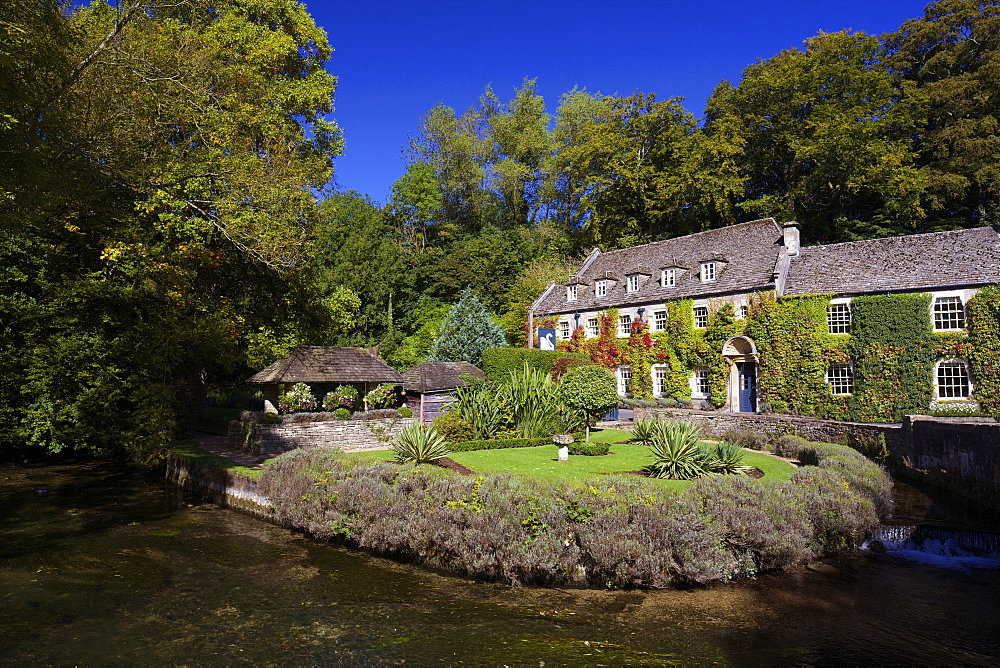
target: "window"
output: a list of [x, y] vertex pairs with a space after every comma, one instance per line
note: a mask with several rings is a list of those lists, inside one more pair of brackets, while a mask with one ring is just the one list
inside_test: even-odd
[[587, 335], [590, 337], [598, 337], [600, 334], [600, 330], [598, 318], [594, 317], [587, 320]]
[[627, 292], [636, 292], [639, 290], [640, 282], [640, 274], [632, 274], [627, 277]]
[[852, 367], [848, 364], [836, 364], [829, 367], [826, 376], [826, 382], [830, 384], [832, 395], [849, 395], [853, 393], [853, 372]]
[[628, 366], [621, 366], [618, 370], [618, 393], [623, 396], [627, 394], [630, 390], [632, 378], [632, 369]]
[[569, 340], [571, 337], [571, 332], [570, 323], [567, 321], [561, 321], [559, 324], [560, 337], [564, 340]]
[[567, 301], [577, 301], [578, 297], [578, 286], [574, 284], [575, 285], [568, 285], [566, 289], [567, 293]]
[[851, 317], [850, 305], [847, 303], [830, 304], [827, 308], [827, 314], [828, 330], [830, 334], [848, 334], [850, 329]]
[[749, 313], [749, 309], [748, 305], [744, 304], [738, 306], [736, 310], [736, 319], [746, 319]]
[[716, 281], [716, 262], [706, 262], [701, 264], [701, 281], [704, 282]]
[[676, 285], [676, 269], [662, 269], [661, 272], [661, 287], [672, 287]]
[[698, 368], [692, 373], [691, 380], [692, 398], [709, 398], [709, 373], [707, 368]]
[[943, 361], [938, 364], [936, 376], [937, 384], [937, 395], [939, 399], [967, 399], [970, 395], [970, 384], [967, 366], [964, 361], [955, 360]]
[[652, 331], [657, 332], [662, 332], [667, 330], [667, 318], [668, 314], [667, 311], [656, 311], [653, 315]]
[[619, 336], [624, 337], [628, 337], [631, 333], [631, 316], [626, 314], [619, 316], [619, 321], [618, 326], [619, 332]]
[[653, 379], [653, 391], [655, 395], [662, 396], [667, 396], [667, 385], [668, 367], [662, 366], [655, 366], [652, 371]]
[[705, 306], [697, 306], [693, 308], [694, 324], [694, 328], [707, 328], [708, 324], [708, 308]]
[[607, 295], [607, 280], [598, 280], [595, 284], [595, 297], [603, 297]]
[[942, 297], [934, 300], [933, 311], [934, 330], [960, 330], [965, 328], [965, 318], [964, 307], [960, 297]]

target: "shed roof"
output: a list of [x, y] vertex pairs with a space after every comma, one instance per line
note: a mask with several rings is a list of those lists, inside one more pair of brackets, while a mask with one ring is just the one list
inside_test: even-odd
[[422, 393], [453, 389], [464, 386], [467, 382], [459, 376], [467, 375], [480, 380], [486, 380], [485, 373], [473, 364], [465, 361], [456, 362], [421, 362], [403, 373], [403, 385], [405, 389], [412, 390]]
[[802, 248], [799, 255], [791, 258], [784, 294], [794, 295], [834, 293], [845, 294], [968, 286], [1000, 282], [1000, 236], [993, 226], [893, 237]]
[[399, 384], [403, 381], [400, 373], [373, 354], [362, 348], [322, 346], [299, 346], [261, 371], [249, 378], [247, 382], [260, 384], [271, 383], [294, 383], [298, 382], [313, 383], [390, 383]]

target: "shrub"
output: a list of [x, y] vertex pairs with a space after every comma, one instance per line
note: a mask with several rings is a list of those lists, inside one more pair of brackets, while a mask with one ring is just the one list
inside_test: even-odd
[[613, 374], [605, 368], [595, 365], [574, 367], [567, 372], [559, 385], [558, 397], [570, 409], [582, 415], [588, 424], [593, 425], [599, 417], [615, 407], [618, 401], [616, 380]]
[[712, 446], [705, 446], [703, 456], [706, 463], [705, 467], [708, 472], [727, 475], [745, 475], [753, 468], [743, 464], [745, 452], [739, 445], [725, 441], [721, 441]]
[[608, 455], [611, 444], [606, 443], [584, 442], [575, 442], [568, 445], [569, 455], [596, 456]]
[[855, 450], [847, 446], [827, 443], [816, 443], [808, 442], [799, 448], [798, 457], [801, 464], [816, 466], [826, 457], [839, 456], [853, 458], [859, 461], [867, 461], [863, 455]]
[[400, 431], [392, 447], [396, 459], [401, 462], [409, 462], [418, 464], [432, 462], [445, 456], [450, 452], [447, 441], [431, 427], [415, 424]]
[[275, 413], [267, 413], [265, 412], [260, 415], [258, 422], [262, 424], [280, 424], [284, 421], [281, 416]]
[[590, 361], [590, 357], [582, 353], [572, 353], [557, 351], [544, 351], [537, 348], [503, 347], [505, 348], [488, 348], [482, 352], [482, 370], [490, 381], [500, 381], [508, 377], [511, 372], [520, 370], [525, 364], [546, 374], [551, 374], [556, 361], [560, 359], [576, 359], [586, 362]]
[[295, 384], [287, 391], [279, 395], [278, 402], [278, 409], [280, 413], [292, 413], [302, 411], [311, 411], [316, 409], [317, 404], [312, 394], [311, 388], [306, 384], [301, 382]]
[[413, 411], [409, 407], [403, 406], [397, 409], [399, 416], [403, 418], [411, 418], [413, 415]]
[[389, 407], [395, 402], [396, 396], [393, 385], [388, 383], [383, 383], [369, 392], [365, 396], [364, 401], [368, 409], [380, 409]]
[[473, 426], [461, 417], [457, 411], [450, 410], [437, 416], [433, 421], [433, 425], [436, 431], [449, 441], [453, 443], [468, 441], [475, 439], [477, 435]]
[[809, 441], [802, 437], [791, 434], [785, 434], [775, 439], [773, 443], [774, 453], [778, 456], [793, 459], [799, 457], [799, 450], [804, 446], [809, 445]]
[[791, 479], [797, 501], [805, 510], [813, 526], [813, 540], [815, 553], [830, 552], [857, 547], [880, 522], [872, 501], [851, 489], [850, 484], [836, 471], [808, 465], [794, 472]]
[[348, 385], [342, 385], [325, 395], [322, 404], [325, 411], [333, 412], [338, 408], [344, 408], [350, 410], [354, 405], [358, 396], [358, 391], [354, 386]]
[[338, 408], [332, 412], [337, 419], [346, 420], [352, 418], [351, 412], [345, 408]]
[[696, 425], [686, 422], [675, 422], [671, 423], [660, 423], [662, 426], [652, 443], [651, 450], [654, 460], [645, 470], [653, 477], [686, 480], [696, 478], [708, 473], [703, 452], [699, 444], [701, 431]]
[[559, 381], [565, 375], [568, 370], [577, 366], [583, 366], [594, 365], [594, 363], [590, 358], [570, 357], [562, 356], [555, 359], [552, 365], [551, 376], [554, 380]]
[[744, 448], [756, 450], [762, 450], [767, 449], [768, 441], [766, 437], [762, 434], [748, 429], [739, 428], [729, 430], [723, 435], [723, 439], [736, 444]]
[[638, 419], [633, 422], [632, 436], [630, 440], [645, 446], [649, 446], [653, 441], [656, 435], [658, 420]]
[[[551, 437], [541, 437], [539, 438], [519, 438], [499, 439], [473, 440], [462, 442], [452, 443], [452, 449], [457, 452], [498, 449], [503, 449], [549, 445], [553, 443]], [[582, 433], [574, 436], [582, 437]]]
[[672, 397], [667, 397], [665, 398], [659, 398], [656, 400], [658, 406], [670, 408], [674, 408], [678, 406], [678, 400]]

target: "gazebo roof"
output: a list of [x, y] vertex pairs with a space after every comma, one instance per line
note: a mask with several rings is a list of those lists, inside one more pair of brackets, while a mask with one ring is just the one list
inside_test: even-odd
[[373, 354], [361, 348], [321, 346], [299, 346], [261, 371], [249, 378], [247, 382], [256, 384], [301, 382], [310, 383], [385, 383], [402, 384], [402, 378], [400, 373]]
[[465, 361], [456, 362], [422, 362], [403, 373], [403, 384], [405, 389], [423, 393], [454, 389], [465, 385], [466, 381], [459, 376], [466, 375], [476, 379], [487, 380], [484, 372], [474, 365]]

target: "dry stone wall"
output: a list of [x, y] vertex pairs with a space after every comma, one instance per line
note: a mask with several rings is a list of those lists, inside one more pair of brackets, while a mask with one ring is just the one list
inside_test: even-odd
[[329, 420], [313, 422], [285, 422], [281, 424], [264, 424], [241, 421], [230, 421], [228, 437], [229, 448], [246, 450], [267, 458], [296, 448], [320, 446], [331, 446], [354, 450], [375, 450], [388, 448], [391, 441], [400, 431], [414, 422], [413, 417], [363, 420]]

